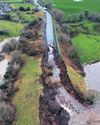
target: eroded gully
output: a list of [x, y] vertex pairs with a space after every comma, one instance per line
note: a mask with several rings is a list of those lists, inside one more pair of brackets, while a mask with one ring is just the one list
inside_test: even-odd
[[[61, 75], [61, 70], [57, 65], [57, 64], [55, 60], [56, 55], [55, 50], [56, 52], [55, 43], [54, 34], [52, 18], [51, 14], [41, 6], [38, 4], [36, 0], [34, 2], [38, 7], [41, 10], [45, 13], [46, 17], [46, 38], [47, 48], [43, 58], [47, 58], [42, 60], [42, 69], [43, 73], [42, 78], [42, 83], [45, 84], [44, 87], [44, 92], [41, 98], [40, 99], [40, 103], [43, 103], [42, 107], [41, 105], [40, 108], [42, 110], [44, 110], [44, 112], [42, 111], [40, 111], [40, 119], [41, 125], [45, 125], [45, 122], [42, 120], [45, 119], [46, 121], [46, 117], [47, 117], [45, 112], [47, 112], [46, 108], [51, 106], [48, 104], [50, 100], [50, 97], [45, 96], [46, 95], [45, 94], [50, 96], [50, 92], [52, 87], [52, 85], [55, 90], [56, 94], [54, 94], [54, 99], [57, 104], [58, 105], [71, 116], [75, 115], [73, 114], [78, 114], [88, 109], [83, 105], [67, 92], [65, 88], [62, 84], [61, 78], [60, 73]], [[44, 98], [45, 97], [49, 98], [49, 101], [45, 102], [47, 103], [47, 107], [46, 104], [43, 102]], [[63, 124], [63, 120], [62, 122], [60, 121], [59, 123], [55, 123], [55, 124], [60, 125], [67, 125], [67, 123]], [[43, 112], [45, 117], [41, 116], [43, 115]], [[49, 90], [48, 88], [49, 86]], [[52, 125], [51, 123], [50, 125]], [[54, 87], [55, 86], [57, 87]], [[46, 106], [43, 106], [44, 105]], [[61, 117], [61, 114], [60, 115]]]

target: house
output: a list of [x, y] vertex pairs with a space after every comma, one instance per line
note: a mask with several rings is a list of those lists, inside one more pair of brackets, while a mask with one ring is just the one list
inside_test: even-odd
[[12, 11], [12, 8], [9, 3], [5, 2], [0, 2], [0, 15], [4, 13]]

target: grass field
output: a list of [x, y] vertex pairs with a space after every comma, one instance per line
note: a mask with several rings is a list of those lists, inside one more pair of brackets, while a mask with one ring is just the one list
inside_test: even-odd
[[100, 0], [84, 0], [81, 2], [76, 2], [73, 0], [52, 0], [52, 2], [55, 8], [57, 8], [63, 10], [63, 12], [67, 15], [77, 13], [82, 11], [87, 10], [93, 11], [100, 12]]
[[73, 40], [73, 45], [75, 46], [76, 50], [77, 51], [80, 58], [81, 63], [86, 63], [90, 62], [94, 60], [100, 60], [100, 36], [99, 35], [97, 36], [91, 35], [87, 35], [81, 34], [79, 35], [74, 38], [73, 38], [72, 42]]
[[9, 13], [12, 17], [14, 21], [19, 21], [20, 23], [20, 21], [24, 23], [27, 23], [34, 19], [34, 13], [33, 15], [32, 11], [25, 12], [21, 11], [16, 10], [18, 11], [13, 11]]
[[22, 2], [24, 0], [0, 0], [1, 1], [12, 2]]
[[4, 38], [10, 37], [19, 36], [21, 33], [24, 27], [22, 24], [17, 23], [9, 21], [1, 20], [0, 21], [0, 31], [5, 30], [6, 30], [8, 31], [8, 35], [0, 35], [0, 40], [2, 40]]
[[21, 74], [20, 72], [20, 76], [18, 80], [17, 82], [16, 80], [15, 87], [16, 87], [20, 88], [19, 89], [19, 90], [14, 97], [13, 102], [16, 107], [17, 110], [15, 111], [17, 112], [16, 115], [16, 119], [14, 125], [39, 125], [39, 116], [38, 112], [39, 104], [39, 96], [42, 90], [42, 86], [40, 85], [38, 79], [39, 81], [39, 75], [41, 74], [40, 61], [32, 58], [33, 57], [26, 57], [26, 63], [22, 69]]
[[8, 14], [11, 16], [12, 20], [10, 21], [4, 20], [0, 20], [0, 31], [5, 30], [9, 31], [8, 32], [8, 34], [2, 35], [1, 33], [0, 37], [0, 41], [6, 38], [11, 37], [22, 35], [21, 34], [24, 28], [28, 23], [34, 19], [34, 13], [33, 15], [32, 11], [25, 12], [16, 10], [16, 11], [9, 12]]

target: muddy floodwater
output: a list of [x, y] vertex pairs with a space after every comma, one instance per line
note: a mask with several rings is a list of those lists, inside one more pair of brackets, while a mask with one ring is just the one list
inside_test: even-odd
[[89, 64], [84, 66], [84, 70], [86, 75], [85, 78], [85, 79], [87, 86], [88, 91], [91, 90], [95, 91], [100, 92], [100, 62], [96, 62], [98, 63]]

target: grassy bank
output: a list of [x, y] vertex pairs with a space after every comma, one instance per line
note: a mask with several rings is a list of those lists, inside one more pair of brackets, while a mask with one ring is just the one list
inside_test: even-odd
[[17, 113], [16, 115], [16, 119], [14, 125], [39, 125], [39, 121], [38, 116], [39, 116], [38, 112], [39, 102], [39, 96], [42, 90], [42, 86], [40, 85], [38, 80], [41, 73], [40, 65], [40, 61], [36, 59], [34, 59], [30, 57], [26, 57], [26, 63], [22, 69], [22, 71], [21, 71], [19, 79], [16, 81], [15, 86], [19, 88], [19, 90], [14, 97], [13, 102], [16, 106]]
[[67, 68], [68, 74], [70, 78], [70, 80], [71, 80], [74, 87], [78, 92], [85, 96], [86, 96], [86, 90], [87, 92], [86, 88], [86, 84], [84, 79], [82, 75], [78, 74], [76, 70], [71, 67], [67, 65]]

